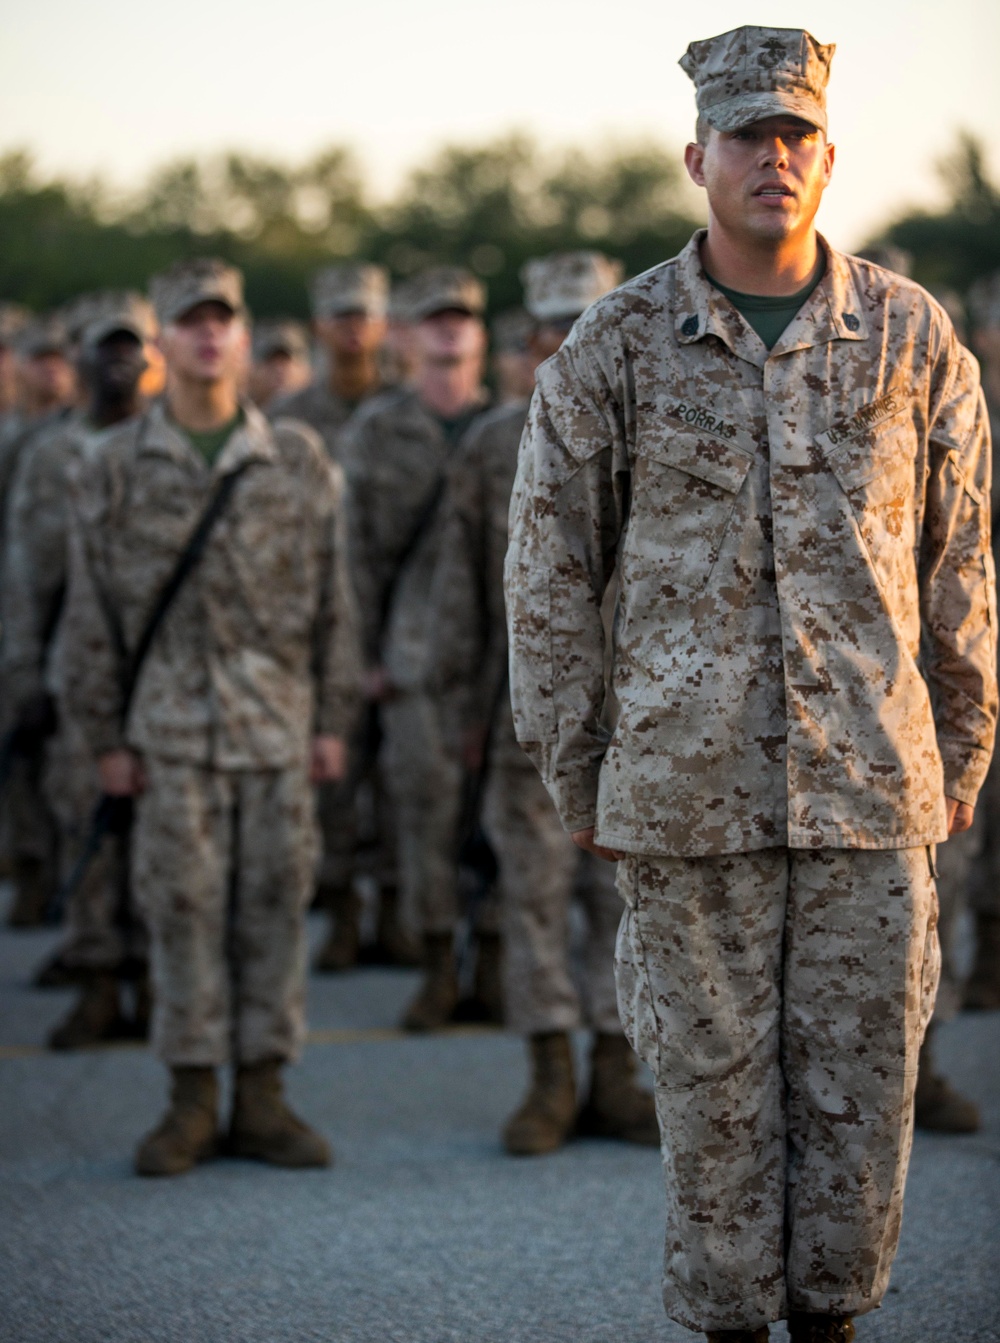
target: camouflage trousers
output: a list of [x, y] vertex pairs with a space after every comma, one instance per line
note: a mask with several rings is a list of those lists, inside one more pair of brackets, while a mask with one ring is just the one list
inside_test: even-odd
[[[484, 825], [500, 867], [500, 912], [504, 951], [504, 996], [506, 1025], [522, 1034], [575, 1030], [584, 1024], [604, 1033], [620, 1034], [614, 975], [615, 941], [623, 907], [615, 885], [615, 866], [579, 851], [565, 831], [538, 774], [526, 759], [515, 764], [499, 763], [491, 772], [485, 796]], [[577, 898], [586, 916], [579, 991], [571, 967], [571, 908]]]
[[307, 956], [305, 913], [312, 891], [318, 851], [314, 796], [304, 768], [233, 773], [146, 756], [147, 788], [138, 801], [132, 841], [132, 888], [148, 924], [154, 1008], [151, 1039], [159, 1055], [170, 1065], [220, 1065], [231, 1059], [243, 1063], [295, 1058], [304, 1039]]
[[689, 860], [630, 856], [619, 864], [619, 888], [627, 905], [619, 933], [616, 962], [620, 1012], [627, 1036], [653, 1070], [667, 1193], [664, 1299], [668, 1315], [693, 1330], [755, 1329], [794, 1310], [855, 1315], [876, 1307], [886, 1289], [899, 1235], [904, 1185], [912, 1138], [912, 1106], [919, 1048], [933, 1007], [939, 964], [932, 857], [928, 849], [794, 851], [779, 849]]
[[397, 846], [393, 810], [378, 767], [377, 734], [369, 722], [350, 742], [350, 774], [342, 783], [321, 785], [317, 791], [317, 808], [322, 840], [322, 852], [318, 874], [318, 886], [330, 890], [342, 890], [351, 886], [359, 868], [362, 850], [369, 849], [372, 858], [365, 866], [381, 888], [397, 886]]
[[[128, 898], [127, 844], [116, 836], [106, 836], [83, 876], [70, 895], [65, 909], [66, 935], [60, 950], [60, 960], [80, 970], [116, 971], [127, 961], [146, 960], [146, 935], [144, 925]], [[96, 763], [77, 722], [60, 710], [60, 729], [47, 745], [44, 787], [58, 831], [59, 873], [62, 883], [69, 878], [88, 841], [94, 812], [100, 797]]]
[[452, 931], [458, 921], [458, 832], [464, 772], [458, 756], [446, 743], [439, 707], [431, 696], [421, 693], [404, 693], [386, 703], [382, 709], [383, 735], [381, 767], [394, 809], [398, 843], [398, 865], [403, 919], [427, 935]]

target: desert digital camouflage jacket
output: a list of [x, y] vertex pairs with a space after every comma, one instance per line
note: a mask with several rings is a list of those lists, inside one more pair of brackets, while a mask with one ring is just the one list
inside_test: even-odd
[[423, 405], [415, 391], [401, 388], [386, 390], [365, 403], [355, 417], [345, 438], [343, 462], [348, 484], [351, 558], [367, 656], [372, 663], [383, 663], [394, 686], [409, 691], [426, 687], [428, 675], [428, 645], [433, 633], [428, 624], [428, 601], [441, 541], [440, 514], [445, 472], [455, 447], [440, 421]]
[[304, 388], [276, 400], [269, 412], [269, 417], [272, 421], [282, 418], [293, 418], [305, 422], [319, 434], [332, 461], [340, 462], [343, 436], [346, 426], [356, 407], [356, 403], [348, 402], [334, 394], [325, 383], [315, 381]]
[[22, 453], [11, 485], [7, 508], [7, 532], [4, 564], [2, 665], [6, 692], [15, 709], [43, 691], [61, 692], [61, 629], [67, 578], [68, 532], [68, 474], [74, 463], [96, 452], [118, 429], [96, 429], [89, 426], [83, 414], [77, 410], [46, 432], [40, 432]]
[[[360, 669], [354, 608], [346, 570], [339, 470], [328, 461], [316, 437], [302, 425], [280, 421], [272, 427], [252, 405], [210, 470], [159, 405], [112, 437], [95, 457], [82, 462], [71, 478], [70, 576], [64, 630], [67, 699], [97, 755], [126, 743], [141, 752], [226, 769], [267, 769], [295, 765], [305, 759], [313, 733], [347, 734], [357, 709]], [[118, 621], [126, 649], [133, 651], [157, 598], [224, 473], [245, 468], [201, 558], [162, 623], [141, 671], [126, 725], [121, 724], [121, 664], [112, 627]]]
[[458, 718], [467, 724], [492, 722], [491, 756], [506, 763], [529, 763], [516, 742], [507, 683], [508, 648], [503, 586], [504, 559], [507, 547], [508, 515], [527, 403], [501, 406], [478, 417], [466, 435], [449, 470], [441, 524], [440, 554], [431, 589], [430, 622], [435, 634], [430, 647], [431, 680], [454, 699]]
[[[991, 756], [997, 704], [995, 579], [990, 546], [990, 443], [976, 366], [938, 305], [913, 282], [827, 248], [827, 273], [770, 353], [700, 268], [699, 233], [682, 253], [597, 302], [539, 374], [513, 496], [506, 582], [515, 723], [569, 830], [594, 825], [603, 843], [637, 853], [695, 856], [774, 846], [892, 848], [944, 840], [946, 794], [974, 804]], [[613, 684], [621, 709], [613, 736], [602, 729], [602, 595], [616, 561], [621, 586], [614, 631]]]

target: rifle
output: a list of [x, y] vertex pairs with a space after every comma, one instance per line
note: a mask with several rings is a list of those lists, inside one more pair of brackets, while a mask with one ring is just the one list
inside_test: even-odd
[[[124, 727], [142, 668], [157, 632], [183, 586], [201, 559], [211, 533], [227, 504], [239, 479], [251, 463], [246, 461], [222, 478], [190, 536], [170, 575], [159, 593], [133, 652], [128, 655], [118, 617], [107, 601], [103, 603], [114, 641], [121, 655], [123, 668], [120, 718]], [[113, 835], [124, 843], [130, 832], [134, 811], [133, 798], [104, 794], [96, 805], [83, 849], [69, 876], [56, 892], [47, 913], [52, 922], [57, 919], [84, 879], [106, 836]], [[125, 882], [118, 903], [115, 920], [121, 926], [128, 926], [130, 901], [128, 888]]]

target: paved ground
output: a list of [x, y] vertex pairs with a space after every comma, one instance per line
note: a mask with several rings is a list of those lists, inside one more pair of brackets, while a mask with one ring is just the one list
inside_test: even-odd
[[[70, 998], [27, 988], [28, 975], [52, 943], [52, 934], [0, 932], [0, 1332], [1, 1343], [593, 1343], [679, 1343], [694, 1336], [664, 1322], [658, 1296], [662, 1198], [657, 1154], [594, 1141], [576, 1144], [554, 1157], [522, 1162], [503, 1157], [496, 1135], [523, 1082], [520, 1042], [493, 1032], [404, 1039], [391, 1029], [414, 981], [410, 974], [369, 971], [312, 983], [313, 1040], [290, 1080], [294, 1101], [334, 1140], [338, 1164], [327, 1173], [286, 1173], [222, 1160], [174, 1181], [149, 1183], [131, 1176], [128, 1157], [137, 1136], [155, 1121], [165, 1096], [161, 1069], [142, 1049], [126, 1047], [71, 1056], [47, 1055], [39, 1046]], [[912, 1169], [903, 1242], [886, 1306], [859, 1323], [858, 1343], [986, 1343], [1000, 1339], [998, 1232], [1000, 1185], [1000, 1016], [965, 1017], [943, 1032], [940, 1055], [950, 1075], [982, 1103], [986, 1121], [982, 1134], [967, 1139], [918, 1138]]]

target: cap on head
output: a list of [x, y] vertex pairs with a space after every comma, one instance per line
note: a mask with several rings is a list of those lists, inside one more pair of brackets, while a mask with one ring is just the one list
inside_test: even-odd
[[212, 301], [224, 304], [235, 314], [245, 315], [242, 272], [217, 258], [196, 258], [179, 261], [164, 273], [153, 277], [150, 283], [150, 295], [160, 324], [164, 326], [181, 318], [200, 303]]
[[30, 319], [30, 314], [28, 310], [20, 305], [12, 302], [2, 301], [0, 305], [0, 346], [9, 346], [13, 344], [15, 336], [26, 324]]
[[127, 332], [144, 344], [155, 337], [157, 328], [156, 318], [151, 304], [139, 293], [132, 291], [105, 291], [91, 296], [86, 318], [78, 329], [77, 335], [82, 348], [86, 350], [94, 350], [106, 338], [118, 332]]
[[1000, 270], [978, 280], [970, 287], [967, 298], [967, 303], [972, 329], [1000, 328]]
[[388, 273], [378, 265], [351, 263], [326, 267], [313, 276], [310, 286], [311, 305], [314, 316], [320, 319], [340, 316], [356, 312], [378, 318], [387, 315], [389, 288]]
[[486, 292], [484, 286], [471, 272], [457, 267], [443, 266], [429, 269], [415, 276], [407, 287], [406, 302], [409, 320], [419, 322], [440, 312], [451, 310], [461, 311], [474, 316], [481, 316], [486, 307]]
[[827, 133], [826, 90], [835, 44], [822, 45], [805, 30], [744, 26], [711, 38], [691, 43], [679, 63], [695, 84], [697, 111], [718, 131], [731, 132], [768, 117], [784, 114], [799, 117]]
[[16, 333], [13, 344], [19, 355], [28, 358], [50, 353], [65, 354], [69, 343], [69, 337], [65, 323], [61, 315], [55, 312], [34, 317], [22, 326]]
[[521, 269], [520, 275], [525, 291], [525, 306], [535, 321], [544, 322], [577, 317], [592, 303], [619, 284], [623, 277], [623, 264], [596, 251], [575, 251], [531, 259]]
[[273, 355], [284, 354], [293, 358], [308, 359], [310, 354], [308, 337], [304, 327], [301, 323], [291, 319], [265, 319], [255, 324], [252, 338], [253, 359], [258, 360], [265, 360]]

